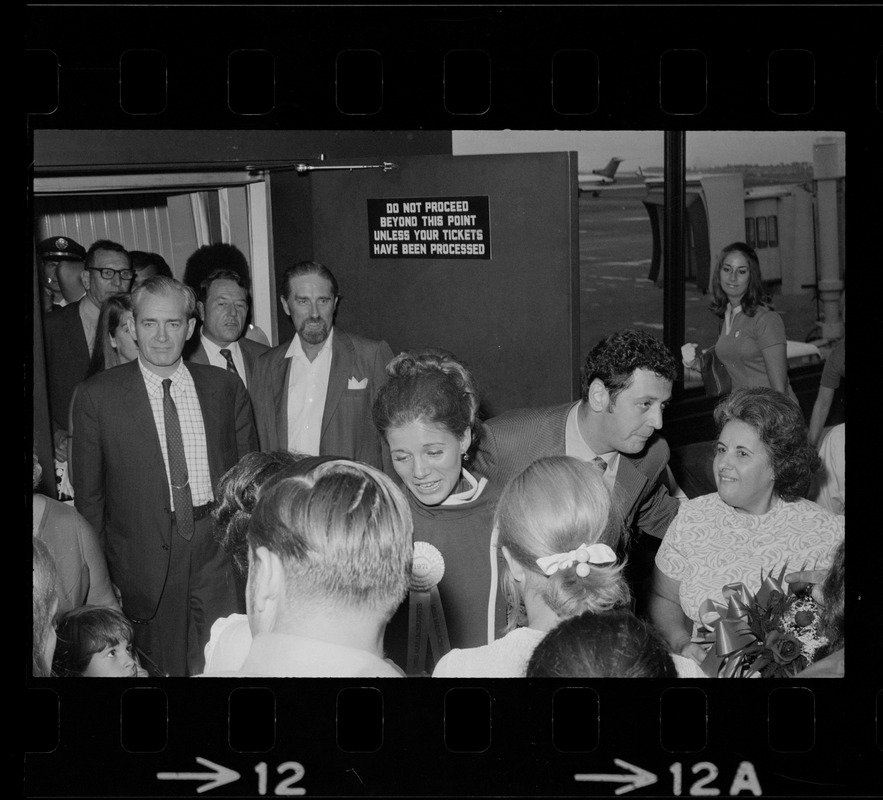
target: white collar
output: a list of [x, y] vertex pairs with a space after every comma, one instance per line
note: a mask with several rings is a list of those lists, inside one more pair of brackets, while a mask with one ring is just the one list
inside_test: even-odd
[[733, 308], [728, 304], [725, 312], [724, 323], [725, 331], [724, 329], [725, 335], [729, 333], [736, 315], [742, 311], [741, 304]]
[[474, 477], [465, 468], [461, 470], [461, 476], [470, 484], [470, 488], [458, 493], [450, 494], [440, 505], [456, 505], [470, 502], [478, 498], [488, 483], [487, 478], [483, 477], [479, 480]]
[[216, 355], [220, 355], [221, 348], [230, 350], [231, 354], [237, 352], [239, 345], [238, 340], [230, 343], [226, 343], [222, 346], [217, 344], [206, 336], [200, 330], [200, 340], [204, 348], [209, 352]]

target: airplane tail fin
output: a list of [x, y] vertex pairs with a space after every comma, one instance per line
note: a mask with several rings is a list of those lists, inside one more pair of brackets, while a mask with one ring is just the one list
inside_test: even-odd
[[609, 178], [613, 178], [617, 170], [619, 164], [623, 159], [614, 156], [603, 169], [599, 169], [593, 170], [593, 173], [604, 176]]

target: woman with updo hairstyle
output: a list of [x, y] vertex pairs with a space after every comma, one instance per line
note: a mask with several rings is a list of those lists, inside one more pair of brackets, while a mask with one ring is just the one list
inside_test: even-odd
[[265, 482], [279, 472], [297, 463], [302, 457], [289, 450], [268, 452], [254, 451], [246, 454], [222, 476], [215, 491], [216, 501], [212, 510], [213, 536], [229, 556], [233, 565], [237, 582], [237, 592], [243, 610], [248, 567], [247, 530], [252, 511], [257, 501], [258, 491]]
[[[487, 646], [452, 651], [439, 661], [433, 677], [523, 677], [535, 646], [561, 621], [589, 612], [596, 614], [630, 606], [629, 587], [622, 574], [626, 562], [617, 560], [616, 552], [621, 549], [624, 531], [617, 507], [597, 467], [570, 456], [549, 456], [536, 460], [504, 486], [493, 518], [497, 544], [506, 562], [501, 581], [510, 612], [505, 636]], [[686, 659], [678, 659], [693, 677], [697, 675]]]
[[[629, 603], [630, 594], [614, 552], [621, 542], [621, 530], [610, 522], [612, 507], [610, 493], [596, 468], [574, 458], [563, 456], [538, 459], [509, 481], [503, 489], [492, 521], [498, 548], [504, 559], [501, 584], [509, 611], [504, 637], [485, 646], [452, 650], [437, 664], [433, 677], [523, 677], [533, 648], [560, 620], [589, 610], [601, 611]], [[577, 560], [576, 551], [582, 548], [586, 561]], [[552, 558], [548, 564], [537, 560]]]
[[[448, 352], [437, 348], [398, 354], [387, 366], [388, 381], [379, 391], [372, 411], [376, 428], [388, 444], [394, 469], [407, 492], [414, 523], [415, 550], [431, 568], [420, 592], [437, 590], [443, 612], [448, 643], [455, 648], [472, 647], [492, 643], [505, 624], [506, 611], [498, 581], [501, 559], [491, 540], [494, 507], [499, 492], [484, 478], [475, 478], [467, 468], [477, 444], [479, 396], [469, 369]], [[389, 623], [385, 641], [387, 655], [403, 667], [407, 665], [408, 639], [421, 634], [409, 624], [409, 609], [417, 597], [413, 592]], [[444, 647], [444, 636], [437, 637], [429, 651], [429, 661], [416, 671], [412, 662], [409, 674], [429, 674]]]

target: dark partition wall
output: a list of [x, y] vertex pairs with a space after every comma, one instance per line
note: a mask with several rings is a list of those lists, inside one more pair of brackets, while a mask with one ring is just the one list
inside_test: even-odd
[[[270, 178], [276, 275], [304, 251], [281, 232], [301, 210], [290, 207], [295, 193], [312, 201], [312, 258], [327, 264], [336, 275], [343, 295], [336, 320], [340, 327], [389, 342], [394, 352], [427, 345], [446, 348], [468, 362], [483, 390], [485, 413], [494, 414], [516, 407], [566, 402], [578, 392], [579, 303], [576, 156], [570, 152], [466, 157], [443, 156], [398, 157], [383, 153], [374, 163], [393, 161], [398, 167], [390, 171], [354, 169], [311, 173], [309, 193], [292, 191], [289, 184], [306, 178], [278, 172]], [[375, 231], [380, 229], [376, 214], [369, 216], [370, 201], [399, 202], [399, 216], [424, 216], [407, 214], [401, 201], [451, 203], [453, 198], [470, 198], [467, 212], [487, 210], [486, 224], [464, 225], [469, 229], [481, 228], [485, 252], [477, 257], [402, 256], [402, 239], [394, 257], [372, 257]], [[438, 241], [445, 241], [441, 228], [463, 228], [462, 220], [451, 220], [444, 211]], [[415, 226], [407, 221], [395, 230], [410, 229], [409, 242], [415, 243]], [[291, 337], [291, 326], [283, 319], [279, 339]]]

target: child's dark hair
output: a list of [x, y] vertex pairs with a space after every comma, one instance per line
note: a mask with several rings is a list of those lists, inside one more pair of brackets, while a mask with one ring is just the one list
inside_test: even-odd
[[672, 678], [677, 676], [673, 660], [663, 640], [653, 627], [638, 618], [629, 610], [612, 610], [600, 613], [587, 612], [565, 620], [547, 634], [534, 651], [527, 667], [526, 676], [538, 678]]
[[53, 663], [54, 672], [61, 677], [81, 677], [88, 667], [93, 655], [107, 648], [117, 646], [123, 639], [133, 642], [133, 629], [131, 623], [121, 612], [109, 607], [85, 605], [69, 611], [60, 618], [57, 628], [57, 641]]

